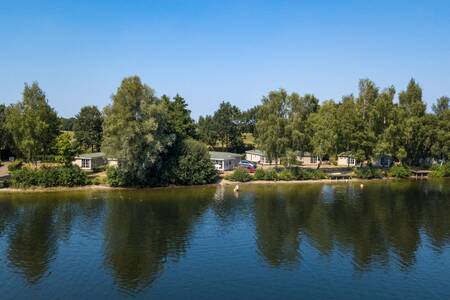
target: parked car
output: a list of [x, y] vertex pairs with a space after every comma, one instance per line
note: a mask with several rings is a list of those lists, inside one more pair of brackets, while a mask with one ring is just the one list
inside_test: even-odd
[[256, 172], [256, 168], [253, 164], [243, 163], [239, 163], [239, 167], [247, 169], [249, 172], [250, 173], [254, 173]]
[[239, 166], [246, 167], [251, 167], [256, 168], [256, 163], [246, 160], [242, 160], [239, 162]]

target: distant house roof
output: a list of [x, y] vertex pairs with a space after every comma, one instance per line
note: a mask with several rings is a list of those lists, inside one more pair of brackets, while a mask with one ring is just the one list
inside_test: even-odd
[[212, 159], [220, 160], [235, 159], [240, 159], [241, 157], [241, 155], [239, 154], [227, 152], [221, 152], [211, 151], [209, 152], [211, 160]]
[[95, 153], [87, 153], [78, 155], [76, 158], [89, 159], [104, 157], [106, 157], [106, 155], [102, 152], [97, 152]]
[[305, 151], [306, 152], [302, 152], [300, 156], [304, 157], [308, 157], [317, 156], [312, 154], [312, 153]]
[[354, 156], [352, 152], [348, 151], [344, 152], [343, 152], [338, 155], [338, 157], [352, 157]]
[[255, 149], [253, 150], [249, 150], [245, 152], [248, 154], [263, 156], [267, 156], [266, 155], [265, 151]]

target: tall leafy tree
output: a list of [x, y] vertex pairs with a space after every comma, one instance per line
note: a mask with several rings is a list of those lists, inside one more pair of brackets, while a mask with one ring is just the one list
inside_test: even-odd
[[143, 185], [154, 184], [158, 179], [157, 173], [162, 169], [161, 155], [166, 152], [175, 141], [176, 135], [170, 131], [167, 108], [160, 100], [156, 98], [152, 89], [141, 82], [139, 76], [125, 78], [116, 92], [112, 97], [112, 104], [105, 108], [105, 117], [103, 127], [103, 137], [102, 150], [110, 157], [119, 159], [119, 170], [125, 185]]
[[289, 95], [285, 90], [281, 89], [277, 91], [271, 91], [267, 96], [263, 98], [259, 113], [259, 119], [256, 124], [257, 136], [257, 144], [259, 148], [265, 151], [269, 160], [275, 161], [276, 162], [285, 155], [290, 143], [288, 123], [289, 109]]
[[70, 166], [76, 154], [78, 149], [73, 137], [73, 134], [69, 132], [62, 132], [56, 139], [55, 145], [56, 151], [56, 159], [58, 162], [63, 164], [67, 166]]
[[450, 98], [446, 96], [442, 96], [437, 100], [435, 104], [433, 104], [432, 109], [435, 114], [439, 116], [440, 115], [447, 112], [449, 109], [450, 102]]
[[323, 103], [317, 113], [312, 113], [309, 117], [308, 122], [310, 130], [312, 134], [311, 143], [313, 149], [313, 153], [318, 156], [320, 161], [318, 167], [319, 168], [324, 157], [329, 154], [337, 154], [337, 141], [338, 135], [336, 118], [337, 112], [337, 107], [333, 100], [328, 100]]
[[293, 93], [288, 96], [288, 124], [287, 128], [290, 141], [290, 148], [296, 151], [299, 150], [305, 150], [309, 148], [310, 140], [310, 136], [306, 132], [306, 128], [307, 120], [310, 114], [315, 112], [319, 109], [318, 99], [314, 95], [308, 94], [302, 97], [298, 93]]
[[196, 130], [194, 121], [191, 117], [191, 112], [188, 108], [188, 106], [184, 98], [177, 94], [171, 102], [169, 97], [165, 95], [162, 96], [161, 99], [163, 103], [167, 108], [168, 114], [168, 120], [175, 133], [181, 138], [183, 139], [188, 137], [192, 138], [196, 136]]
[[228, 102], [222, 102], [219, 106], [218, 110], [214, 113], [213, 117], [215, 129], [218, 134], [218, 139], [220, 143], [222, 148], [231, 151], [235, 151], [243, 147], [242, 133], [240, 123], [240, 110], [235, 106]]
[[12, 137], [17, 148], [28, 161], [33, 161], [40, 155], [45, 155], [49, 154], [53, 146], [55, 139], [59, 132], [59, 123], [57, 115], [53, 108], [48, 103], [45, 94], [35, 81], [32, 85], [25, 84], [22, 101], [12, 106], [8, 109], [6, 121], [6, 126]]
[[96, 106], [86, 106], [81, 108], [80, 112], [76, 115], [73, 127], [75, 138], [79, 143], [83, 150], [100, 151], [102, 140], [103, 131], [102, 126], [103, 122], [103, 118], [102, 114]]
[[211, 147], [215, 147], [219, 137], [219, 133], [217, 132], [215, 124], [212, 116], [200, 116], [197, 125], [197, 134], [199, 137], [199, 139]]

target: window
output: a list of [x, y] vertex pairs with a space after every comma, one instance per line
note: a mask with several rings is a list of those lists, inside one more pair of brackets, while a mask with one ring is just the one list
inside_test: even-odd
[[81, 162], [81, 168], [90, 168], [90, 160], [88, 159], [82, 159]]
[[353, 157], [349, 157], [348, 160], [348, 165], [354, 165], [355, 163], [355, 159]]
[[310, 163], [314, 164], [317, 163], [317, 157], [315, 156], [311, 156], [310, 159]]

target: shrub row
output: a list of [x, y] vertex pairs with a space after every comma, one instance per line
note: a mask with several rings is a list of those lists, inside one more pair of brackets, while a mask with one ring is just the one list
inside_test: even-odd
[[450, 162], [446, 162], [445, 164], [439, 165], [435, 165], [431, 168], [432, 172], [430, 174], [431, 177], [438, 177], [436, 178], [445, 177], [450, 177]]
[[408, 166], [402, 165], [396, 165], [392, 167], [391, 168], [388, 173], [388, 175], [392, 177], [402, 178], [406, 178], [410, 177], [411, 173], [411, 171]]
[[327, 178], [326, 174], [319, 170], [305, 169], [297, 167], [291, 168], [286, 168], [280, 171], [273, 169], [266, 169], [258, 168], [253, 176], [249, 173], [247, 169], [243, 168], [239, 168], [229, 175], [224, 178], [231, 181], [246, 182], [253, 180], [259, 180], [274, 181], [279, 180], [283, 181], [302, 180], [324, 179]]
[[355, 177], [363, 179], [370, 179], [381, 178], [383, 177], [383, 173], [382, 170], [379, 169], [371, 166], [366, 166], [362, 167], [354, 168], [353, 170]]
[[56, 167], [36, 169], [24, 168], [16, 170], [11, 173], [11, 183], [13, 187], [21, 188], [36, 187], [54, 187], [59, 186], [70, 187], [87, 185], [89, 181], [86, 174], [77, 166], [65, 166], [63, 167]]

